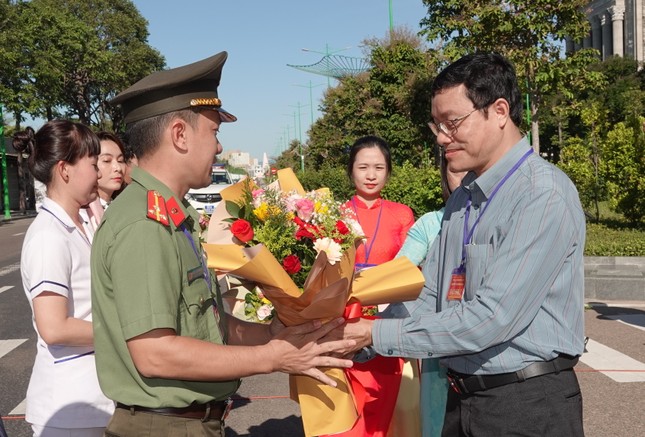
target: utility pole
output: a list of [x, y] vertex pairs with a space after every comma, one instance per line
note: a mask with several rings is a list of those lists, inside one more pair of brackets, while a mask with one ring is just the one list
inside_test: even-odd
[[295, 107], [297, 108], [297, 113], [294, 112], [294, 125], [296, 121], [296, 113], [297, 115], [298, 138], [299, 142], [299, 150], [301, 165], [301, 171], [304, 172], [304, 156], [302, 148], [301, 115], [301, 105], [299, 101]]
[[310, 80], [308, 85], [293, 84], [296, 86], [302, 87], [309, 88], [310, 111], [310, 124], [313, 125], [314, 117], [313, 103], [312, 88], [317, 87], [323, 85], [323, 84], [312, 85], [312, 81]]
[[8, 178], [7, 163], [5, 142], [4, 135], [4, 121], [2, 109], [2, 105], [0, 103], [0, 149], [2, 164], [1, 162], [2, 170], [2, 178], [4, 201], [3, 203], [4, 207], [4, 220], [11, 220]]

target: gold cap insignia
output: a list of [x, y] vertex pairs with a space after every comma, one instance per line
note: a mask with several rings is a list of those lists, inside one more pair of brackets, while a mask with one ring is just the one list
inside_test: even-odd
[[190, 100], [190, 106], [214, 106], [218, 108], [221, 107], [221, 100], [218, 98], [195, 98]]

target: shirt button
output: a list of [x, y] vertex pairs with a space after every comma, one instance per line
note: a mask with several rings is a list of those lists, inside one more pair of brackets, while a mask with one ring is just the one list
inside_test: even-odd
[[389, 349], [387, 352], [388, 355], [393, 355], [393, 353], [394, 353], [392, 349]]

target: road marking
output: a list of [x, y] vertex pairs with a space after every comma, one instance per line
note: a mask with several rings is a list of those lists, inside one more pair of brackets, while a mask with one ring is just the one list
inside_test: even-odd
[[593, 340], [590, 338], [586, 346], [586, 351], [580, 358], [581, 362], [619, 383], [634, 382], [645, 382], [645, 364]]
[[608, 318], [628, 325], [641, 330], [645, 331], [645, 314], [620, 314], [622, 315], [605, 316]]
[[9, 412], [9, 415], [24, 415], [26, 412], [26, 399], [24, 399], [21, 403], [16, 406], [13, 410]]
[[20, 264], [19, 262], [7, 266], [0, 269], [0, 277], [7, 275], [11, 273], [20, 269]]
[[21, 236], [25, 234], [25, 232], [22, 232], [14, 234], [11, 236]]
[[0, 293], [1, 293], [8, 290], [12, 288], [14, 288], [14, 286], [2, 286], [4, 287], [0, 287]]
[[1, 358], [8, 353], [19, 346], [26, 341], [28, 340], [26, 339], [11, 339], [9, 340], [0, 340], [0, 358]]
[[[1, 358], [8, 353], [28, 340], [26, 339], [11, 339], [9, 340], [0, 340], [0, 358]], [[20, 404], [15, 407], [8, 415], [24, 415], [26, 410], [26, 400], [23, 400]]]

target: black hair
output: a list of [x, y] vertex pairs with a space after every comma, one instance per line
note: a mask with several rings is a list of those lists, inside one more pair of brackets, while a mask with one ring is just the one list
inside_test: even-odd
[[117, 145], [125, 159], [125, 146], [123, 142], [119, 136], [114, 133], [106, 131], [98, 131], [97, 135], [100, 141], [112, 141]]
[[385, 158], [387, 169], [387, 175], [390, 176], [392, 169], [392, 164], [390, 150], [389, 146], [385, 140], [377, 136], [369, 135], [357, 139], [350, 149], [350, 153], [347, 168], [347, 174], [351, 181], [352, 178], [353, 168], [358, 152], [366, 148], [378, 147]]
[[518, 84], [515, 69], [511, 62], [504, 57], [496, 53], [475, 53], [464, 56], [441, 71], [432, 84], [431, 97], [446, 89], [461, 85], [465, 85], [467, 97], [472, 101], [475, 108], [479, 110], [485, 110], [499, 98], [503, 98], [509, 103], [510, 118], [518, 128], [522, 121], [522, 114], [521, 95]]
[[30, 171], [35, 178], [47, 186], [52, 181], [52, 170], [57, 163], [62, 161], [74, 164], [80, 159], [86, 156], [98, 156], [100, 152], [100, 140], [91, 129], [83, 124], [65, 120], [53, 120], [48, 122], [36, 132], [30, 127], [15, 133], [13, 137], [13, 147], [17, 152], [28, 154], [28, 164]]
[[198, 123], [199, 109], [191, 108], [163, 114], [140, 120], [127, 125], [125, 135], [128, 144], [133, 154], [138, 158], [142, 158], [151, 154], [158, 148], [162, 138], [162, 134], [170, 122], [175, 118], [181, 118], [191, 126], [195, 127]]

